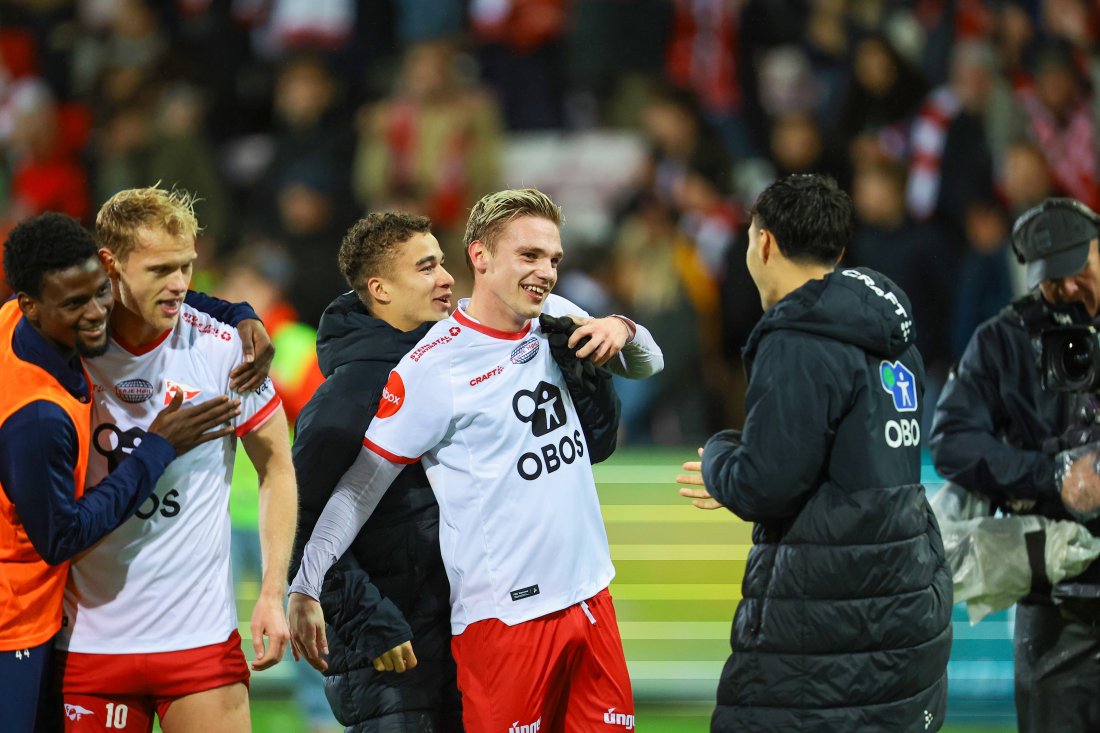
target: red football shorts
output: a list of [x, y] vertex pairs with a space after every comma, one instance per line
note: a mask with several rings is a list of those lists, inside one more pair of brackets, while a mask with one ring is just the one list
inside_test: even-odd
[[497, 733], [610, 733], [634, 729], [634, 710], [631, 687], [611, 595], [606, 589], [590, 599], [557, 612], [510, 627], [495, 618], [473, 623], [451, 641], [457, 665], [458, 685], [462, 695], [464, 729]]
[[234, 630], [225, 642], [182, 651], [139, 654], [92, 654], [72, 652], [60, 654], [65, 732], [79, 733], [124, 730], [128, 733], [148, 733], [152, 731], [154, 715], [163, 716], [174, 700], [188, 695], [238, 683], [249, 684], [249, 671], [238, 632]]

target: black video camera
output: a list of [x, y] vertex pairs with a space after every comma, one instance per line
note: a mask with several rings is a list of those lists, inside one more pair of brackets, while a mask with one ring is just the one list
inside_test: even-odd
[[1040, 372], [1044, 389], [1052, 391], [1086, 393], [1100, 393], [1100, 333], [1092, 325], [1073, 325], [1044, 329], [1040, 334], [1041, 343]]

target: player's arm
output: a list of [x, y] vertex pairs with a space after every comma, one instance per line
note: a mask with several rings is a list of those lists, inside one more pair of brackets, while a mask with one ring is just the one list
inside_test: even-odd
[[152, 493], [160, 476], [173, 458], [198, 444], [227, 436], [232, 428], [215, 429], [239, 413], [238, 404], [222, 396], [196, 406], [181, 409], [182, 393], [156, 417], [143, 439], [127, 459], [97, 485], [87, 488], [81, 498], [75, 497], [74, 470], [79, 456], [78, 435], [67, 412], [49, 401], [33, 401], [9, 417], [0, 428], [0, 485], [11, 500], [33, 546], [46, 562], [57, 565], [90, 547], [132, 515]]
[[[592, 360], [598, 365], [607, 367], [612, 373], [631, 379], [642, 379], [653, 375], [664, 369], [663, 353], [646, 327], [622, 315], [613, 315], [601, 318], [593, 318], [584, 310], [567, 300], [558, 298], [564, 310], [563, 314], [571, 317], [579, 326], [568, 341], [569, 348], [576, 349], [577, 358]], [[587, 342], [577, 350], [578, 343], [587, 338]]]
[[1023, 357], [1003, 347], [1005, 336], [996, 330], [1005, 326], [996, 320], [981, 327], [968, 344], [955, 375], [949, 379], [936, 406], [930, 440], [930, 449], [936, 470], [945, 478], [965, 488], [982, 492], [1001, 503], [1016, 499], [1036, 499], [1053, 496], [1057, 493], [1054, 456], [1039, 450], [1029, 450], [1009, 444], [1000, 438], [998, 427], [1008, 422], [999, 391], [1007, 365], [1023, 363]]
[[238, 329], [243, 345], [243, 361], [230, 372], [231, 386], [237, 392], [244, 393], [258, 389], [269, 375], [275, 351], [273, 343], [262, 322], [250, 304], [246, 302], [232, 303], [189, 289], [184, 300], [188, 305]]
[[846, 405], [846, 394], [831, 373], [821, 367], [824, 360], [821, 349], [804, 339], [787, 338], [779, 331], [763, 341], [754, 361], [754, 374], [769, 375], [751, 382], [746, 397], [748, 412], [743, 432], [723, 431], [712, 437], [704, 447], [701, 466], [704, 484], [711, 497], [745, 520], [758, 521], [788, 517], [798, 510], [806, 494], [816, 486], [826, 458], [831, 434]]
[[380, 501], [385, 492], [405, 465], [391, 461], [364, 446], [352, 465], [341, 478], [319, 517], [313, 532], [304, 549], [300, 568], [290, 588], [289, 612], [293, 649], [296, 659], [303, 657], [313, 666], [322, 671], [328, 666], [323, 658], [328, 652], [323, 615], [319, 602], [325, 575], [332, 566], [347, 550]]
[[13, 503], [30, 540], [41, 557], [51, 565], [62, 563], [95, 543], [134, 513], [150, 495], [163, 471], [175, 456], [175, 451], [168, 442], [156, 435], [148, 436], [116, 470], [78, 499], [75, 495], [74, 470], [78, 458], [77, 433], [69, 417], [60, 407], [46, 401], [35, 401], [24, 407], [10, 417], [0, 429], [0, 485]]
[[[252, 668], [262, 670], [275, 664], [282, 658], [289, 640], [289, 633], [283, 608], [286, 575], [294, 539], [297, 509], [297, 493], [288, 435], [288, 426], [282, 407], [278, 406], [260, 426], [242, 436], [242, 443], [257, 473], [259, 482], [259, 531], [262, 560], [262, 578], [260, 594], [252, 615], [251, 628], [256, 657]], [[265, 646], [264, 636], [269, 640]]]

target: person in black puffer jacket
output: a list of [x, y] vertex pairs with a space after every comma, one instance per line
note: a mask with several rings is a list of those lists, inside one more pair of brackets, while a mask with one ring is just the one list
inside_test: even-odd
[[[460, 700], [451, 650], [449, 586], [440, 553], [438, 534], [439, 508], [420, 462], [405, 467], [349, 550], [326, 577], [321, 602], [327, 622], [328, 664], [324, 688], [334, 715], [349, 733], [450, 733], [462, 731]], [[345, 277], [360, 290], [340, 295], [326, 308], [318, 331], [318, 362], [326, 379], [299, 415], [293, 452], [300, 497], [299, 527], [289, 577], [295, 575], [305, 543], [336, 484], [358, 454], [366, 428], [376, 412], [389, 372], [434, 323], [449, 315], [452, 279], [442, 266], [442, 255], [427, 218], [395, 214], [371, 214], [351, 228], [341, 248], [340, 265]], [[371, 301], [373, 316], [361, 298]]]
[[705, 444], [699, 475], [680, 478], [705, 487], [680, 490], [702, 508], [726, 507], [755, 526], [731, 638], [732, 652], [720, 677], [712, 732], [800, 731], [891, 732], [940, 730], [944, 721], [951, 638], [952, 578], [945, 560], [939, 529], [920, 482], [920, 426], [924, 372], [906, 295], [881, 274], [864, 268], [834, 269], [853, 233], [851, 200], [829, 179], [817, 175], [784, 177], [763, 192], [753, 207], [747, 261], [765, 311], [743, 351], [749, 381], [745, 430], [720, 432]]

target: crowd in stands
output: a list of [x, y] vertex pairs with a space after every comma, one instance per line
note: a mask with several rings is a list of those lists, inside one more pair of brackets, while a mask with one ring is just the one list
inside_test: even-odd
[[858, 210], [859, 230], [844, 262], [880, 269], [910, 294], [933, 395], [975, 328], [1025, 287], [1007, 244], [1014, 216], [1050, 195], [1065, 195], [1100, 209], [1100, 2], [1088, 0], [309, 0], [0, 0], [0, 235], [27, 215], [57, 209], [85, 221], [115, 190], [159, 182], [197, 192], [203, 289], [240, 291], [242, 276], [272, 280], [270, 311], [314, 327], [325, 305], [344, 288], [335, 263], [342, 233], [368, 210], [400, 209], [431, 216], [461, 296], [469, 293], [460, 240], [468, 207], [484, 193], [506, 186], [538, 185], [537, 172], [508, 166], [542, 135], [576, 139], [597, 129], [631, 136], [639, 150], [605, 214], [609, 225], [577, 236], [567, 221], [563, 289], [594, 312], [624, 312], [649, 325], [667, 357], [661, 378], [622, 386], [627, 441], [685, 443], [742, 420], [739, 349], [762, 311], [743, 262], [747, 209], [763, 187], [781, 173], [826, 172], [850, 192]]

